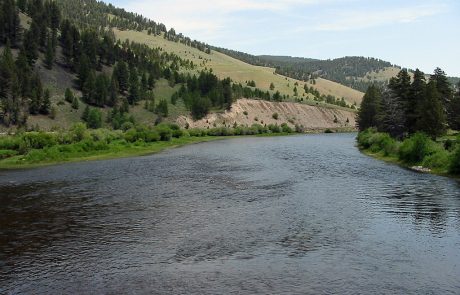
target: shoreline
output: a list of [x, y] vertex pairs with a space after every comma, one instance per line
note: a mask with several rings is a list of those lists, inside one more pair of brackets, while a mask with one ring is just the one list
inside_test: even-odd
[[181, 147], [183, 146], [232, 138], [232, 136], [206, 136], [204, 137], [198, 137], [174, 138], [169, 141], [162, 141], [156, 142], [143, 146], [133, 146], [118, 150], [109, 150], [100, 152], [94, 151], [84, 155], [75, 157], [70, 157], [64, 160], [21, 164], [16, 162], [24, 156], [17, 156], [5, 159], [0, 161], [0, 171], [11, 171], [25, 169], [31, 169], [64, 164], [81, 162], [85, 162], [105, 160], [118, 159], [134, 157], [146, 156], [158, 153], [167, 150]]
[[[145, 156], [188, 145], [227, 139], [250, 137], [273, 137], [318, 134], [327, 134], [328, 129], [322, 130], [309, 130], [304, 133], [279, 133], [251, 135], [212, 136], [172, 138], [170, 141], [160, 141], [142, 145], [133, 145], [119, 149], [117, 149], [112, 146], [107, 150], [86, 152], [80, 155], [71, 156], [59, 160], [43, 161], [32, 163], [20, 163], [19, 161], [24, 160], [24, 155], [20, 155], [0, 160], [0, 171], [11, 171], [25, 169], [31, 169], [64, 164], [71, 163], [95, 161], [116, 159]], [[353, 133], [353, 130], [337, 129], [333, 130], [329, 129], [333, 133]]]
[[460, 181], [460, 176], [451, 174], [447, 172], [434, 169], [429, 169], [429, 171], [421, 169], [414, 169], [418, 167], [424, 168], [425, 167], [409, 165], [404, 163], [397, 158], [388, 156], [384, 156], [379, 153], [374, 153], [368, 150], [361, 148], [357, 145], [356, 146], [361, 153], [374, 159], [398, 166], [407, 170], [417, 173], [424, 174], [429, 174], [449, 178], [455, 180]]

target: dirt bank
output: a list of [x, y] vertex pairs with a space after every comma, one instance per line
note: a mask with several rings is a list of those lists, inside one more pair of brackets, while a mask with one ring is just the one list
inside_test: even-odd
[[[227, 126], [233, 126], [235, 122], [239, 125], [246, 125], [250, 126], [255, 123], [262, 124], [279, 124], [286, 123], [293, 127], [296, 125], [302, 126], [307, 130], [318, 130], [330, 128], [333, 129], [350, 128], [354, 128], [356, 115], [354, 112], [341, 109], [329, 108], [286, 102], [271, 102], [260, 100], [240, 99], [234, 103], [230, 111], [222, 113], [213, 113], [202, 119], [194, 122], [190, 117], [181, 116], [177, 119], [177, 123], [183, 127], [188, 124], [191, 129], [197, 127], [201, 128]], [[273, 118], [276, 112], [278, 115], [278, 119]]]

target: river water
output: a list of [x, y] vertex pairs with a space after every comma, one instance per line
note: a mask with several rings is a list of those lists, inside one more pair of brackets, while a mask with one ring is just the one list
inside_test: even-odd
[[409, 171], [362, 155], [355, 146], [354, 134], [335, 134], [261, 138], [239, 138], [193, 145], [145, 157], [71, 164], [21, 171], [0, 172], [0, 294], [333, 294], [460, 294], [460, 184], [451, 179]]

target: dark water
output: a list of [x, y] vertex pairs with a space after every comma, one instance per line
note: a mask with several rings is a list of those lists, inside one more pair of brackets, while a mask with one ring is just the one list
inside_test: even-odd
[[416, 173], [363, 156], [354, 146], [354, 134], [262, 138], [244, 138], [194, 145], [147, 157], [65, 165], [18, 172], [0, 172], [0, 294], [219, 294], [358, 294], [460, 294], [460, 186], [455, 180]]

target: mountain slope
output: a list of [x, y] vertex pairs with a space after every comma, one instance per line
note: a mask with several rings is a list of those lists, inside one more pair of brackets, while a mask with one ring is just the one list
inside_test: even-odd
[[270, 91], [270, 84], [273, 83], [276, 89], [270, 92], [280, 91], [282, 94], [291, 96], [289, 100], [293, 101], [294, 87], [298, 87], [299, 97], [302, 97], [304, 85], [315, 88], [323, 95], [331, 95], [340, 98], [344, 97], [349, 104], [355, 103], [359, 105], [363, 96], [362, 92], [350, 88], [335, 82], [324, 79], [317, 79], [315, 84], [309, 83], [291, 78], [282, 75], [276, 74], [274, 68], [258, 66], [252, 65], [214, 50], [210, 54], [206, 54], [194, 48], [188, 47], [181, 43], [169, 41], [161, 36], [149, 35], [145, 32], [114, 29], [115, 35], [122, 40], [128, 39], [137, 42], [146, 44], [152, 47], [159, 47], [168, 52], [172, 52], [184, 58], [193, 61], [201, 69], [212, 69], [215, 74], [221, 78], [229, 77], [235, 82], [244, 84], [248, 81], [254, 80], [257, 88], [266, 91]]

